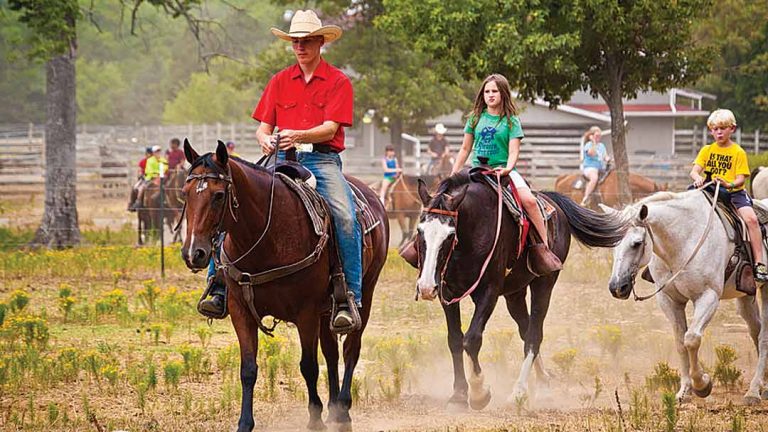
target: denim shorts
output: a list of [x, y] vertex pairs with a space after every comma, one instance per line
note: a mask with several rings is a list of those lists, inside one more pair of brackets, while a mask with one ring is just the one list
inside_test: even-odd
[[731, 202], [736, 209], [739, 209], [745, 207], [752, 207], [752, 199], [744, 189], [734, 192], [730, 192]]

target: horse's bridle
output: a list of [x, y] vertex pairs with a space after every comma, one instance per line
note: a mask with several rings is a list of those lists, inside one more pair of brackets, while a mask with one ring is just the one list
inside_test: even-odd
[[[720, 187], [716, 185], [711, 209], [705, 229], [696, 246], [689, 257], [677, 271], [651, 294], [644, 296], [638, 296], [635, 291], [634, 279], [639, 271], [639, 266], [632, 276], [633, 283], [632, 288], [632, 292], [635, 301], [643, 301], [653, 297], [663, 290], [667, 286], [678, 277], [697, 254], [701, 248], [711, 228], [713, 217], [716, 211], [717, 203]], [[656, 249], [656, 245], [654, 237], [649, 225], [646, 221], [636, 222], [636, 226], [640, 226], [644, 228], [649, 238], [654, 249]], [[697, 189], [701, 190], [716, 182], [710, 181]], [[670, 267], [667, 263], [669, 269]]]
[[[452, 254], [458, 242], [458, 231], [455, 232], [453, 241], [441, 273], [441, 278], [440, 285], [438, 289], [438, 296], [445, 307], [458, 302], [468, 296], [476, 289], [483, 277], [490, 261], [495, 252], [500, 234], [503, 202], [501, 181], [499, 172], [494, 171], [497, 182], [497, 199], [498, 199], [496, 232], [493, 245], [482, 266], [477, 278], [470, 288], [460, 296], [447, 301], [442, 291], [446, 283], [445, 275]], [[423, 214], [436, 214], [451, 217], [455, 222], [456, 231], [458, 228], [458, 211], [447, 210], [430, 207], [422, 211]], [[419, 259], [418, 265], [421, 270], [421, 255], [418, 249], [418, 242], [416, 242], [417, 252]]]

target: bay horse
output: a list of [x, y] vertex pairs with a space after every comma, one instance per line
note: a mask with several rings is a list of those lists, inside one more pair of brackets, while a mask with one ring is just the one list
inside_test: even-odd
[[[500, 190], [495, 191], [486, 184], [472, 180], [466, 170], [462, 171], [440, 182], [434, 196], [430, 196], [425, 184], [419, 182], [419, 195], [425, 208], [418, 226], [416, 241], [419, 272], [417, 283], [417, 297], [427, 300], [439, 298], [446, 318], [448, 333], [448, 343], [453, 364], [454, 376], [453, 393], [449, 400], [449, 407], [463, 409], [468, 405], [477, 410], [484, 408], [491, 400], [490, 388], [485, 387], [479, 354], [486, 325], [500, 297], [504, 297], [508, 311], [517, 324], [520, 336], [524, 343], [524, 360], [509, 402], [513, 402], [526, 395], [529, 375], [532, 367], [536, 367], [539, 379], [549, 380], [540, 357], [540, 347], [543, 337], [543, 327], [554, 285], [560, 272], [536, 275], [528, 261], [528, 248], [518, 256], [520, 226], [501, 205]], [[548, 222], [550, 249], [565, 263], [572, 235], [588, 247], [613, 247], [624, 236], [619, 218], [601, 214], [581, 207], [568, 198], [553, 192], [543, 192], [543, 197], [556, 211]], [[459, 300], [468, 295], [476, 306], [466, 334], [462, 330]], [[462, 351], [470, 360], [469, 385], [465, 375]], [[530, 313], [525, 301], [529, 290], [531, 297]]]
[[299, 333], [301, 349], [300, 369], [308, 390], [309, 430], [325, 429], [321, 414], [324, 407], [316, 390], [319, 372], [317, 349], [319, 344], [327, 363], [329, 395], [329, 422], [339, 422], [342, 429], [351, 429], [350, 409], [352, 402], [351, 389], [353, 374], [360, 355], [362, 335], [370, 315], [374, 288], [387, 257], [388, 227], [385, 211], [376, 194], [357, 179], [348, 177], [348, 181], [360, 190], [372, 209], [378, 223], [368, 235], [363, 252], [364, 271], [362, 308], [360, 312], [362, 328], [347, 335], [343, 345], [344, 363], [343, 383], [339, 389], [339, 347], [337, 337], [330, 331], [331, 259], [330, 243], [324, 249], [300, 198], [270, 170], [228, 155], [225, 144], [219, 140], [216, 152], [199, 155], [185, 138], [184, 149], [186, 158], [191, 164], [183, 191], [186, 201], [187, 235], [182, 248], [182, 256], [187, 266], [194, 271], [207, 268], [213, 249], [212, 245], [219, 232], [227, 232], [220, 251], [242, 272], [260, 273], [295, 264], [319, 252], [316, 261], [300, 270], [255, 286], [252, 290], [238, 284], [226, 271], [227, 301], [230, 316], [239, 342], [241, 359], [240, 374], [242, 389], [241, 413], [238, 424], [238, 432], [250, 431], [254, 428], [253, 407], [253, 391], [257, 376], [258, 331], [265, 328], [259, 317], [269, 315], [279, 320], [294, 323]]
[[187, 174], [184, 170], [170, 170], [164, 180], [164, 196], [162, 222], [161, 217], [160, 189], [159, 184], [151, 183], [146, 187], [141, 207], [137, 209], [138, 227], [138, 244], [143, 244], [147, 241], [158, 236], [164, 223], [173, 234], [172, 242], [182, 242], [182, 231], [173, 229], [179, 221], [184, 202], [181, 191]]
[[[676, 396], [679, 401], [686, 400], [691, 392], [700, 397], [707, 397], [712, 391], [712, 379], [699, 362], [699, 350], [704, 332], [722, 300], [736, 299], [739, 313], [746, 323], [759, 356], [757, 368], [744, 397], [747, 404], [759, 404], [768, 354], [768, 283], [761, 286], [761, 314], [756, 298], [737, 291], [733, 276], [725, 281], [725, 270], [735, 248], [719, 218], [713, 215], [709, 200], [699, 190], [679, 193], [662, 192], [644, 199], [620, 212], [609, 208], [603, 210], [619, 215], [627, 221], [626, 235], [615, 249], [609, 289], [613, 297], [626, 300], [634, 290], [635, 277], [643, 267], [647, 266], [656, 285], [656, 300], [673, 328], [676, 347], [680, 360], [681, 383]], [[686, 306], [689, 302], [694, 304], [694, 313], [690, 324], [686, 316]], [[768, 199], [754, 204], [768, 206]], [[699, 220], [692, 220], [692, 215], [699, 216]], [[768, 391], [762, 397], [768, 398]]]
[[[668, 185], [664, 184], [661, 185], [648, 178], [638, 174], [630, 173], [629, 178], [629, 184], [633, 199], [637, 200], [648, 196], [659, 191], [664, 191], [668, 189]], [[582, 173], [576, 174], [565, 174], [561, 175], [556, 179], [554, 187], [555, 191], [570, 198], [576, 202], [582, 202], [586, 180], [580, 190], [572, 187], [578, 180], [582, 178]], [[597, 186], [596, 190], [593, 195], [599, 191], [602, 198], [602, 204], [615, 208], [620, 205], [618, 198], [618, 177], [615, 170], [609, 173], [603, 182]], [[592, 209], [597, 210], [596, 206]]]
[[401, 174], [390, 187], [388, 193], [391, 206], [390, 213], [394, 214], [400, 228], [402, 237], [399, 244], [401, 245], [408, 241], [413, 235], [413, 232], [421, 214], [422, 207], [422, 203], [418, 193], [418, 179], [424, 180], [430, 189], [436, 187], [441, 177], [435, 176], [416, 176]]

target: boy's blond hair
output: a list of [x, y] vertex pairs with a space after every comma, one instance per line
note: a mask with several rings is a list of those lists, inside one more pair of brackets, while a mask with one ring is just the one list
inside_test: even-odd
[[707, 126], [711, 129], [715, 127], [726, 127], [737, 126], [736, 120], [734, 115], [732, 111], [727, 109], [717, 109], [711, 113], [707, 121]]

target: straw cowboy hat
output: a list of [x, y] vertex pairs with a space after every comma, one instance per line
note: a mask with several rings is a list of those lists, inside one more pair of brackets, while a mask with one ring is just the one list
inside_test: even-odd
[[335, 25], [331, 25], [323, 26], [320, 20], [314, 11], [310, 10], [297, 10], [292, 18], [289, 31], [287, 33], [277, 28], [271, 28], [271, 32], [279, 38], [290, 41], [294, 38], [302, 38], [316, 36], [323, 36], [326, 43], [337, 40], [342, 35], [342, 29]]
[[435, 131], [437, 134], [444, 135], [447, 131], [447, 129], [443, 123], [437, 123], [435, 126]]

